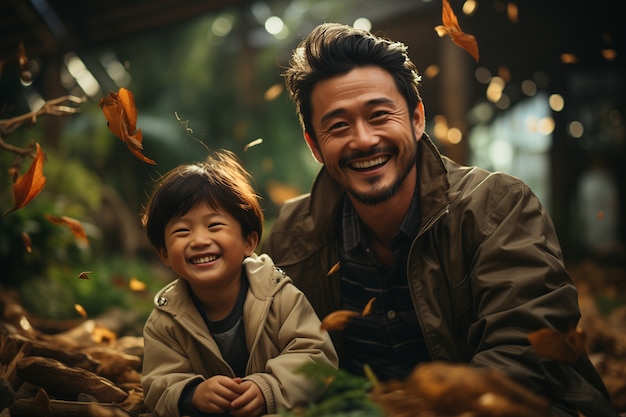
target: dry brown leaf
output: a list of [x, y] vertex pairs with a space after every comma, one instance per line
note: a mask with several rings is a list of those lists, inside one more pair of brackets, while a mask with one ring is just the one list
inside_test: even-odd
[[341, 266], [339, 261], [333, 265], [327, 273], [327, 276], [330, 276], [339, 270]]
[[126, 144], [133, 155], [145, 162], [153, 165], [157, 163], [151, 159], [142, 154], [143, 147], [142, 142], [143, 138], [141, 129], [137, 130], [136, 126], [137, 118], [137, 110], [132, 92], [124, 88], [120, 88], [117, 93], [112, 92], [100, 100], [99, 104], [106, 119], [109, 130]]
[[79, 304], [74, 304], [74, 307], [77, 312], [84, 318], [86, 319], [87, 317], [87, 313], [83, 306]]
[[144, 291], [146, 290], [147, 286], [145, 283], [134, 277], [131, 277], [129, 284], [129, 288], [133, 291], [137, 292]]
[[370, 299], [364, 308], [361, 314], [363, 316], [364, 316], [368, 315], [371, 311], [373, 303], [376, 299], [375, 297], [374, 297]]
[[367, 315], [371, 312], [373, 302], [377, 299], [375, 297], [370, 299], [364, 308], [361, 313], [355, 311], [347, 310], [338, 310], [331, 313], [324, 318], [321, 324], [321, 330], [344, 330], [348, 323], [352, 318], [360, 316], [363, 317]]
[[344, 330], [347, 325], [349, 320], [360, 315], [360, 313], [354, 311], [346, 310], [338, 310], [331, 313], [324, 318], [319, 329], [324, 330]]
[[45, 214], [44, 216], [52, 223], [67, 226], [71, 231], [74, 236], [85, 243], [88, 243], [88, 239], [86, 234], [80, 222], [72, 218], [65, 216], [61, 216], [59, 217]]
[[301, 193], [299, 189], [290, 185], [271, 180], [267, 185], [267, 189], [269, 196], [270, 200], [274, 203], [278, 205], [282, 205], [286, 200], [299, 196]]
[[572, 363], [576, 361], [580, 355], [585, 352], [585, 342], [586, 336], [583, 330], [577, 327], [571, 330], [566, 333], [562, 333], [553, 329], [544, 328], [529, 334], [528, 338], [532, 345], [539, 355], [545, 358], [566, 363]]
[[465, 50], [473, 57], [477, 63], [479, 59], [479, 54], [477, 42], [474, 36], [463, 32], [460, 27], [457, 17], [452, 9], [448, 0], [442, 0], [442, 21], [443, 25], [439, 25], [435, 27], [435, 30], [440, 37], [447, 35], [449, 35], [454, 43]]
[[84, 271], [80, 273], [78, 277], [80, 279], [90, 279], [88, 275], [89, 273], [90, 275], [91, 271]]
[[32, 241], [30, 237], [26, 232], [22, 232], [22, 240], [27, 252], [30, 253], [32, 252]]
[[36, 155], [31, 165], [26, 173], [22, 176], [18, 177], [13, 186], [13, 191], [15, 203], [14, 207], [4, 214], [3, 217], [14, 211], [23, 207], [29, 203], [33, 198], [39, 194], [46, 184], [46, 178], [43, 174], [43, 167], [45, 156], [38, 142], [36, 145]]

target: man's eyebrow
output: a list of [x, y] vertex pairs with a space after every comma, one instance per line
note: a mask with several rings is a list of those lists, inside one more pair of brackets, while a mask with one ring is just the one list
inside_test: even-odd
[[[382, 98], [377, 98], [369, 100], [364, 104], [367, 106], [372, 106], [380, 104], [393, 103], [393, 100], [385, 97], [380, 97]], [[343, 108], [338, 108], [327, 113], [321, 117], [320, 122], [323, 123], [328, 120], [335, 116], [345, 112], [346, 110]]]
[[328, 120], [340, 114], [345, 112], [345, 109], [343, 108], [339, 108], [329, 112], [322, 116], [320, 121], [322, 124]]

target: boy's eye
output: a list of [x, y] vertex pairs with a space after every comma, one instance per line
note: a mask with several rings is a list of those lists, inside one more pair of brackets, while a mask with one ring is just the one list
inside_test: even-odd
[[210, 229], [215, 228], [222, 226], [223, 226], [223, 223], [213, 223], [209, 224], [208, 228]]

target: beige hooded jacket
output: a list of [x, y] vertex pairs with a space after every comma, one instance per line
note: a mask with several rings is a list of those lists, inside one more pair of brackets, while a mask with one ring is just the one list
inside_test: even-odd
[[[268, 413], [275, 413], [283, 409], [291, 409], [296, 406], [305, 406], [318, 398], [323, 393], [323, 387], [316, 386], [303, 375], [296, 372], [299, 367], [309, 362], [319, 362], [337, 366], [337, 356], [327, 332], [320, 330], [320, 320], [305, 297], [292, 283], [291, 279], [275, 266], [267, 255], [252, 255], [243, 262], [249, 283], [249, 289], [244, 305], [244, 328], [249, 357], [245, 376], [240, 374], [244, 380], [251, 380], [259, 386], [265, 398]], [[145, 348], [142, 375], [145, 403], [153, 412], [156, 417], [179, 417], [178, 401], [185, 386], [196, 379], [204, 379], [218, 374], [236, 377], [231, 368], [224, 360], [202, 317], [191, 299], [187, 283], [181, 278], [164, 287], [155, 297], [155, 306], [144, 327]]]

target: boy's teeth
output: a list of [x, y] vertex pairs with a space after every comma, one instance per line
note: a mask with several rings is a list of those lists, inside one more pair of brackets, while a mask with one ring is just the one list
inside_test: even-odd
[[212, 256], [208, 256], [197, 258], [192, 259], [191, 262], [195, 264], [199, 264], [211, 262], [217, 258], [218, 257], [214, 255]]

